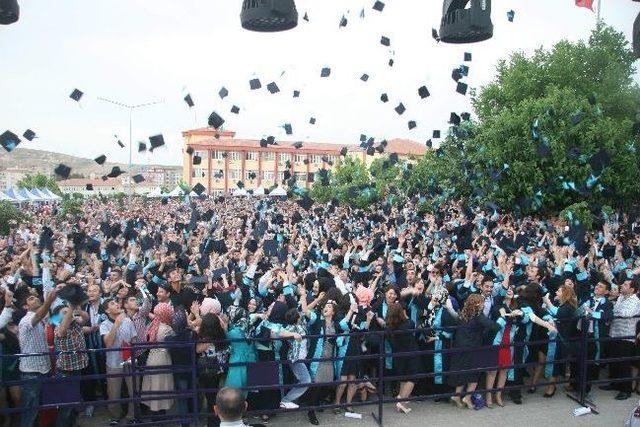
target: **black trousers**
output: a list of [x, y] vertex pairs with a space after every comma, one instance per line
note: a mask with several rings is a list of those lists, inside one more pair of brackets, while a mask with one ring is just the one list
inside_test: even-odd
[[[609, 342], [608, 353], [608, 358], [617, 358], [634, 356], [636, 352], [635, 345], [633, 341], [617, 339]], [[631, 368], [634, 361], [628, 360], [624, 361], [610, 363], [610, 379], [627, 378], [631, 376]], [[632, 389], [632, 380], [627, 381], [617, 382], [613, 383], [613, 385], [616, 390], [626, 393], [631, 393]]]

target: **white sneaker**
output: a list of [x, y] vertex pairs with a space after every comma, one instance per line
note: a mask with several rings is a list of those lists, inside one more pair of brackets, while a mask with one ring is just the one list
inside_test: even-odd
[[289, 409], [298, 409], [299, 407], [300, 406], [292, 402], [281, 401], [280, 404], [280, 408]]
[[91, 405], [90, 405], [85, 408], [84, 415], [85, 417], [90, 418], [92, 417], [94, 411], [94, 407]]

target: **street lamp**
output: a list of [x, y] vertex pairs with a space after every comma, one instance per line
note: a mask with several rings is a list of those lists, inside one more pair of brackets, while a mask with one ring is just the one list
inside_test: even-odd
[[128, 173], [129, 177], [128, 184], [128, 195], [131, 196], [131, 184], [132, 176], [131, 172], [132, 166], [132, 116], [133, 110], [154, 105], [159, 104], [164, 102], [164, 100], [144, 103], [141, 104], [131, 105], [123, 103], [100, 97], [96, 99], [106, 102], [110, 103], [129, 110], [129, 164]]

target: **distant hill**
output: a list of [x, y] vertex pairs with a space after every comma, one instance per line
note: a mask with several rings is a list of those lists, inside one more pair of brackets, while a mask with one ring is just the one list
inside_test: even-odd
[[[52, 171], [61, 163], [67, 165], [72, 169], [72, 174], [81, 174], [87, 177], [92, 173], [100, 176], [110, 171], [113, 166], [118, 166], [124, 170], [127, 170], [129, 164], [107, 162], [102, 166], [97, 164], [93, 159], [89, 159], [58, 153], [40, 150], [21, 148], [17, 148], [10, 153], [0, 148], [0, 170], [11, 167], [15, 167], [34, 170], [34, 173], [45, 171]], [[182, 170], [182, 166], [149, 165], [144, 167], [158, 167], [168, 169]]]

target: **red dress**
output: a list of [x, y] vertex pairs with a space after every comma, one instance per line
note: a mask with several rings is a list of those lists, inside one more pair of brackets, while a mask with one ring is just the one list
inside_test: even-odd
[[511, 323], [507, 323], [505, 327], [501, 342], [499, 351], [498, 364], [499, 368], [506, 368], [512, 365], [511, 354], [511, 341], [510, 332], [512, 327]]

